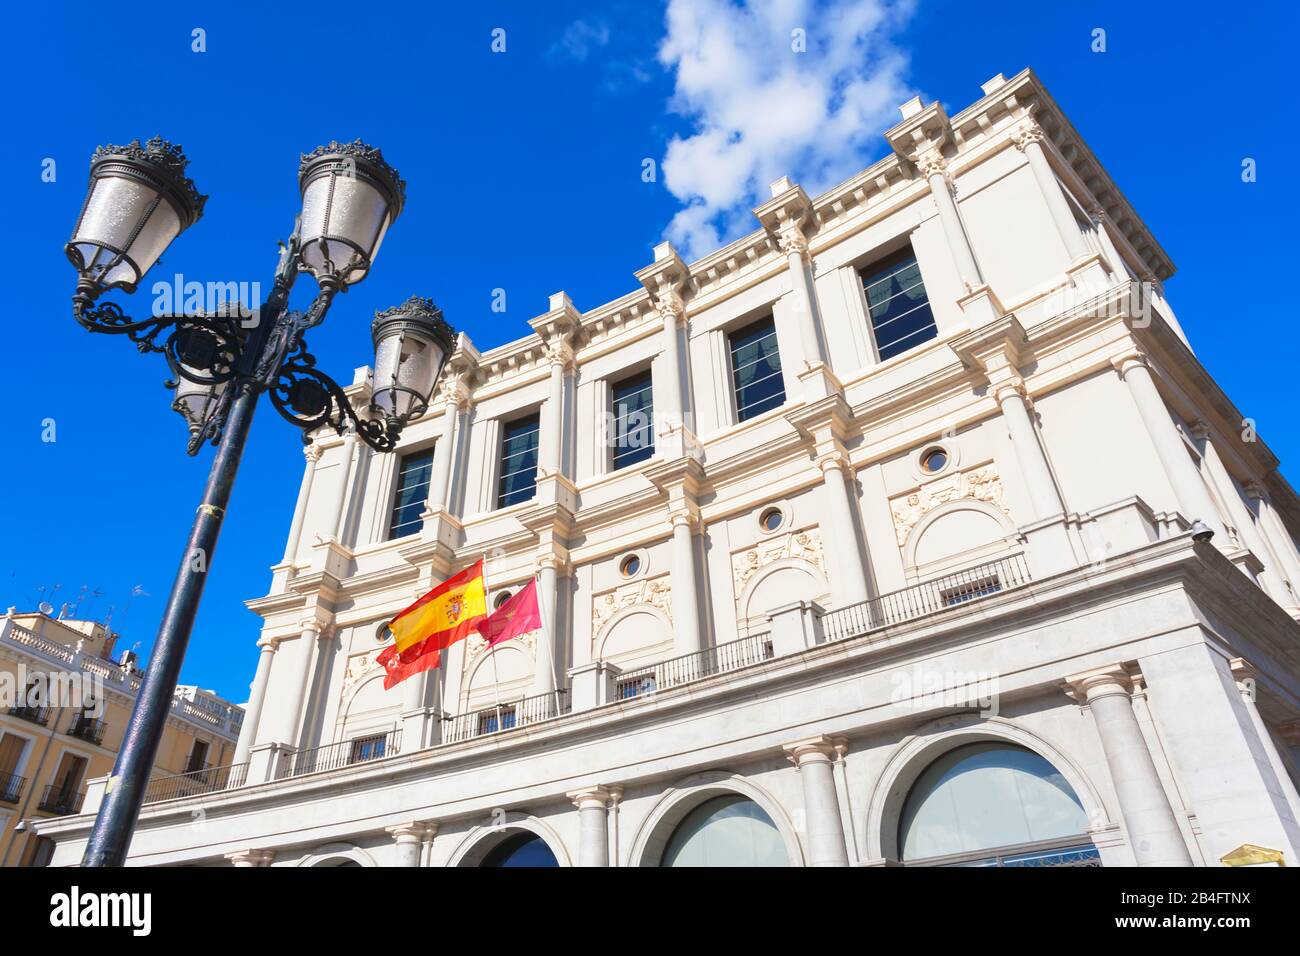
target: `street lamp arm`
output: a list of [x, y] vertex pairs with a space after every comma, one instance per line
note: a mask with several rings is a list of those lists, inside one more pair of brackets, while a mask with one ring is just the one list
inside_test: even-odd
[[270, 401], [282, 417], [302, 430], [304, 444], [311, 444], [313, 432], [327, 426], [341, 436], [350, 424], [359, 438], [377, 452], [389, 452], [396, 448], [401, 429], [376, 419], [363, 418], [358, 415], [344, 389], [328, 375], [316, 367], [316, 359], [306, 349], [306, 342], [300, 338], [295, 352], [278, 366], [276, 378], [268, 390]]

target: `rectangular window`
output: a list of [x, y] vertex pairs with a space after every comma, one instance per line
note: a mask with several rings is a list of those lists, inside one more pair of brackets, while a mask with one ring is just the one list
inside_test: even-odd
[[427, 450], [403, 456], [399, 463], [397, 486], [390, 521], [389, 540], [395, 539], [418, 533], [422, 526], [422, 516], [426, 503], [431, 475], [433, 451]]
[[185, 770], [186, 773], [196, 772], [205, 769], [208, 752], [208, 743], [200, 740], [195, 740], [193, 744]]
[[729, 338], [733, 384], [735, 391], [738, 422], [742, 422], [784, 404], [785, 394], [774, 320], [768, 317], [730, 334]]
[[351, 753], [349, 763], [363, 762], [381, 758], [386, 754], [386, 735], [376, 735], [369, 737], [356, 739], [352, 742]]
[[534, 495], [538, 462], [539, 416], [533, 415], [503, 425], [500, 473], [498, 488], [497, 508], [501, 508], [531, 499]]
[[516, 708], [512, 706], [500, 706], [491, 711], [479, 714], [479, 735], [490, 734], [502, 730], [507, 730], [516, 726]]
[[654, 453], [653, 397], [651, 374], [648, 370], [612, 386], [613, 450], [612, 468], [616, 470], [647, 459]]
[[908, 350], [936, 336], [937, 330], [916, 258], [909, 246], [897, 254], [870, 266], [861, 273], [879, 360], [883, 361]]
[[944, 607], [953, 607], [1002, 590], [1001, 582], [997, 575], [992, 575], [940, 591], [940, 600]]

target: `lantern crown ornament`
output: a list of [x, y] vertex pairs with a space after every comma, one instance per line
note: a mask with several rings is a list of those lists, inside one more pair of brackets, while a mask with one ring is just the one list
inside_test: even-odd
[[371, 410], [386, 421], [402, 426], [417, 418], [426, 411], [439, 374], [456, 341], [456, 332], [445, 320], [441, 311], [429, 297], [412, 296], [398, 306], [375, 313], [371, 328], [375, 357], [373, 372]]

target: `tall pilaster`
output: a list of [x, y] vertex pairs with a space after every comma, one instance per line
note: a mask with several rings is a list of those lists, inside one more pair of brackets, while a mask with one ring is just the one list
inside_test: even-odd
[[667, 497], [668, 520], [672, 530], [673, 562], [671, 573], [674, 643], [677, 654], [689, 654], [701, 650], [705, 645], [701, 622], [702, 603], [697, 584], [700, 573], [699, 549], [696, 538], [704, 529], [699, 507], [699, 498], [706, 487], [705, 471], [700, 462], [693, 458], [679, 458], [648, 469], [646, 475]]
[[1067, 681], [1075, 698], [1090, 709], [1105, 756], [1137, 866], [1192, 866], [1192, 860], [1163, 787], [1134, 712], [1131, 698], [1132, 680], [1123, 668], [1118, 665], [1071, 677]]
[[274, 741], [296, 748], [301, 746], [301, 733], [304, 716], [304, 706], [318, 652], [318, 643], [328, 639], [329, 623], [314, 615], [303, 620], [300, 625], [300, 636], [296, 642], [297, 646], [292, 653], [292, 674], [287, 693], [279, 709], [279, 725]]
[[1229, 661], [1231, 670], [1252, 725], [1274, 773], [1277, 788], [1281, 791], [1295, 821], [1300, 821], [1300, 796], [1288, 770], [1287, 764], [1278, 748], [1260, 711], [1258, 703], [1260, 692], [1260, 674], [1255, 667], [1243, 659], [1237, 658]]
[[264, 707], [275, 654], [278, 645], [276, 641], [264, 639], [259, 642], [260, 653], [240, 734], [232, 760], [232, 764], [239, 765], [248, 761], [249, 751], [256, 740], [258, 728]]
[[317, 464], [321, 456], [320, 448], [314, 443], [305, 446], [303, 450], [306, 463], [293, 515], [288, 539], [282, 562], [287, 565], [291, 565], [295, 559], [300, 543]]
[[798, 769], [804, 800], [805, 822], [810, 865], [817, 867], [847, 867], [849, 863], [845, 834], [833, 772], [833, 764], [837, 756], [837, 740], [826, 736], [819, 736], [783, 745], [788, 758]]
[[1113, 364], [1128, 387], [1149, 436], [1174, 492], [1178, 507], [1188, 521], [1200, 520], [1216, 533], [1218, 547], [1230, 547], [1218, 509], [1211, 497], [1199, 471], [1157, 388], [1147, 357], [1136, 350], [1113, 360]]
[[689, 351], [685, 346], [687, 319], [685, 299], [690, 283], [689, 269], [669, 243], [665, 242], [654, 247], [655, 261], [635, 274], [649, 294], [651, 302], [662, 322], [661, 373], [657, 380], [654, 402], [656, 452], [664, 461], [695, 453], [699, 444], [694, 435], [694, 418], [690, 400], [690, 374]]
[[1292, 586], [1293, 596], [1300, 597], [1300, 557], [1293, 539], [1281, 517], [1277, 514], [1267, 490], [1260, 481], [1247, 482], [1243, 489], [1250, 500], [1254, 502], [1254, 508], [1261, 531], [1267, 538]]

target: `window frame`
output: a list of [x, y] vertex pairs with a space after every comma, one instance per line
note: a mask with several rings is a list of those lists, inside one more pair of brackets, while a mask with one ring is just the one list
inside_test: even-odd
[[[780, 347], [780, 338], [774, 313], [769, 312], [759, 318], [739, 324], [725, 332], [728, 358], [729, 379], [731, 388], [731, 408], [734, 418], [734, 424], [743, 424], [785, 405], [788, 399], [785, 383], [784, 357]], [[746, 414], [746, 410], [763, 404], [776, 395], [770, 396], [742, 406], [741, 401], [740, 387], [737, 377], [738, 372], [755, 364], [760, 360], [756, 359], [741, 368], [737, 368], [735, 339], [750, 333], [764, 325], [770, 326], [770, 336], [776, 345], [775, 354], [778, 364], [776, 371], [760, 380], [764, 382], [777, 377], [780, 381], [780, 401]], [[758, 382], [750, 382], [745, 388], [752, 388]], [[764, 335], [754, 341], [761, 341], [769, 337]]]
[[[500, 510], [532, 500], [536, 495], [536, 479], [540, 464], [540, 435], [541, 425], [539, 408], [526, 413], [499, 422], [499, 434], [495, 457], [494, 506], [492, 510]], [[506, 456], [505, 451], [507, 441], [512, 437], [508, 434], [510, 427], [532, 421], [536, 426], [533, 430], [536, 439], [531, 450], [537, 458], [532, 470], [533, 477], [530, 489], [532, 493], [527, 497], [523, 497], [507, 502], [503, 500], [509, 494], [505, 491], [503, 483], [507, 478], [523, 473], [526, 469], [509, 472], [505, 471]], [[515, 452], [508, 457], [513, 458], [527, 452]]]
[[399, 534], [396, 528], [410, 525], [412, 522], [403, 522], [399, 525], [396, 521], [399, 506], [398, 501], [405, 489], [402, 481], [404, 465], [411, 459], [428, 456], [428, 477], [423, 483], [425, 492], [423, 501], [427, 503], [428, 491], [432, 481], [434, 445], [418, 447], [406, 450], [397, 456], [387, 514], [385, 541], [395, 541], [410, 537], [419, 533], [422, 521], [413, 530]]
[[[655, 456], [656, 450], [656, 432], [654, 414], [654, 378], [650, 366], [636, 371], [624, 372], [620, 378], [608, 381], [609, 399], [607, 410], [609, 425], [606, 435], [606, 472], [613, 472], [632, 467]], [[650, 416], [648, 446], [632, 448], [621, 454], [625, 459], [631, 456], [638, 456], [620, 463], [620, 447], [618, 443], [617, 412], [618, 392], [620, 388], [636, 382], [644, 382], [644, 386], [633, 394], [650, 393], [649, 405], [636, 409], [641, 411], [648, 407]]]
[[[880, 364], [906, 354], [921, 345], [938, 337], [939, 329], [917, 252], [909, 239], [895, 249], [853, 268], [876, 364]], [[918, 284], [909, 287], [921, 286], [925, 294], [925, 302], [903, 314], [887, 320], [883, 325], [888, 325], [921, 308], [928, 308], [930, 312], [930, 324], [887, 344], [887, 348], [914, 336], [928, 327], [933, 329], [933, 334], [885, 357], [882, 353], [876, 321], [872, 314], [868, 290], [867, 275], [874, 273], [878, 275], [873, 285], [902, 271], [905, 266], [882, 278], [878, 274], [894, 265], [899, 265], [909, 260], [915, 266], [919, 276]]]

